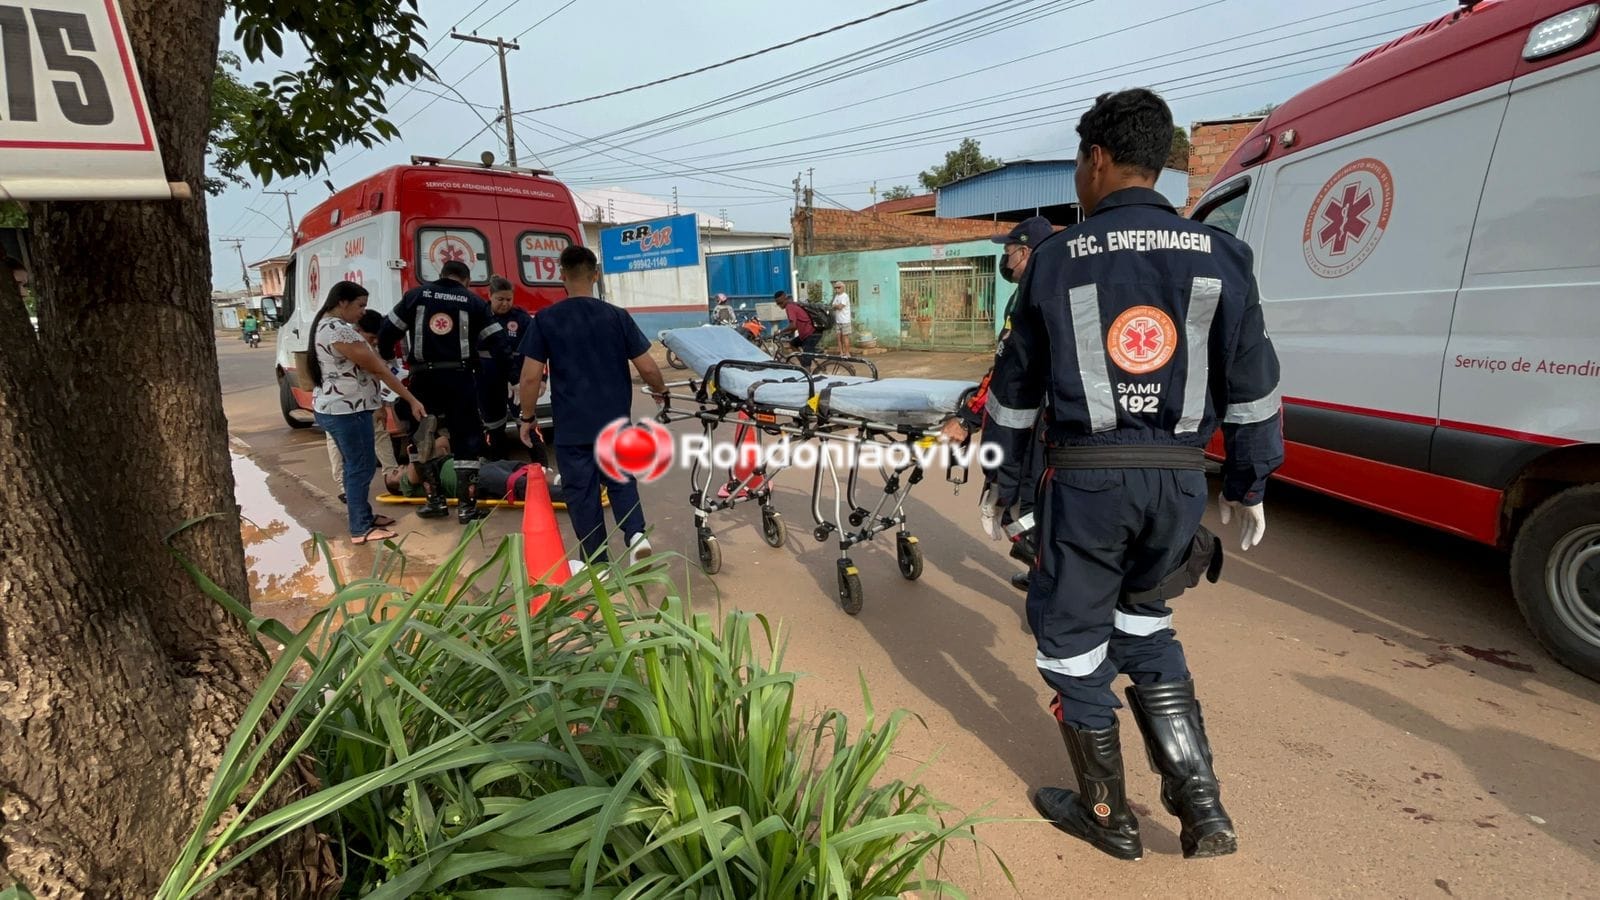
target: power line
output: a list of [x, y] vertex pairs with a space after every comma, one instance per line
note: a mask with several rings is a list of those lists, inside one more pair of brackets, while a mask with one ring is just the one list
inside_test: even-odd
[[581, 98], [521, 111], [521, 113], [534, 113], [572, 106], [591, 101], [618, 96], [700, 74], [800, 44], [922, 4], [928, 0], [911, 0], [899, 5], [784, 42], [695, 69], [629, 87]]

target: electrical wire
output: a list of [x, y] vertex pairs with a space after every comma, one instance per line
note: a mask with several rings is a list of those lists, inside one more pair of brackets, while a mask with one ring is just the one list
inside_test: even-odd
[[878, 12], [777, 44], [692, 70], [624, 88], [522, 111], [524, 113], [534, 113], [573, 106], [579, 104], [622, 95], [679, 80], [758, 57], [847, 29], [927, 2], [927, 0], [912, 0]]

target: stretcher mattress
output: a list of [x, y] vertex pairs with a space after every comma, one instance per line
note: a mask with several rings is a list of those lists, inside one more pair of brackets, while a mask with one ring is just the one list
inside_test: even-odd
[[[813, 392], [819, 397], [819, 411], [829, 415], [845, 415], [893, 425], [925, 427], [937, 424], [956, 411], [962, 394], [976, 385], [970, 382], [934, 379], [894, 378], [875, 380], [860, 376], [820, 375], [809, 378], [791, 368], [778, 367], [762, 370], [723, 368], [717, 375], [719, 389], [748, 400], [751, 386], [756, 386], [754, 402], [765, 407], [797, 408], [805, 404]], [[716, 364], [730, 360], [752, 363], [772, 362], [772, 358], [728, 326], [705, 326], [667, 330], [660, 334], [661, 341], [698, 375], [704, 377]]]

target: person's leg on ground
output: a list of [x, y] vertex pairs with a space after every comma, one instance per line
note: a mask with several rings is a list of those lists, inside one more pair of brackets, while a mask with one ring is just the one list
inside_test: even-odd
[[1128, 527], [1123, 473], [1111, 470], [1064, 470], [1051, 472], [1041, 493], [1040, 564], [1031, 581], [1027, 605], [1028, 619], [1037, 643], [1036, 663], [1045, 682], [1058, 693], [1052, 708], [1077, 778], [1077, 791], [1047, 786], [1034, 793], [1034, 807], [1060, 830], [1120, 859], [1136, 859], [1143, 855], [1137, 820], [1128, 804], [1117, 714], [1120, 704], [1110, 687], [1118, 671], [1108, 655], [1115, 606], [1123, 581], [1123, 556], [1136, 531]]
[[476, 384], [470, 373], [460, 373], [461, 377], [453, 379], [454, 387], [450, 395], [450, 401], [445, 408], [445, 424], [450, 433], [453, 460], [459, 489], [458, 519], [463, 525], [488, 515], [488, 508], [480, 510], [477, 506], [477, 478], [483, 459], [483, 424], [479, 412]]
[[1142, 470], [1133, 477], [1147, 501], [1147, 526], [1139, 547], [1132, 557], [1125, 587], [1128, 594], [1119, 601], [1110, 651], [1112, 659], [1134, 684], [1125, 691], [1153, 769], [1161, 776], [1163, 806], [1180, 820], [1180, 843], [1185, 857], [1209, 857], [1231, 854], [1238, 848], [1236, 830], [1220, 799], [1220, 789], [1200, 706], [1181, 644], [1176, 640], [1166, 596], [1152, 590], [1182, 565], [1202, 518], [1209, 490], [1202, 472]]
[[325, 440], [329, 458], [330, 468], [336, 491], [342, 503], [345, 497], [344, 480], [344, 459], [337, 442], [331, 432], [324, 428]]
[[343, 476], [347, 486], [346, 495], [347, 522], [352, 538], [362, 538], [373, 529], [373, 514], [367, 499], [367, 492], [359, 487], [364, 483], [369, 487], [375, 465], [371, 443], [370, 412], [338, 415], [313, 414], [317, 424], [339, 444], [344, 466]]
[[445, 407], [450, 401], [451, 393], [448, 381], [441, 379], [439, 373], [419, 372], [412, 377], [411, 391], [430, 413], [417, 425], [412, 438], [414, 459], [418, 464], [427, 500], [417, 513], [418, 517], [427, 519], [442, 518], [448, 515], [448, 500], [444, 493], [441, 474], [441, 460], [436, 457], [433, 444], [441, 420], [445, 414]]
[[621, 482], [614, 481], [602, 473], [600, 477], [608, 492], [612, 515], [623, 533], [629, 552], [629, 564], [633, 565], [643, 558], [652, 555], [653, 551], [644, 535], [646, 527], [637, 481], [630, 477]]
[[[573, 528], [582, 548], [583, 559], [603, 564], [608, 560], [606, 534], [600, 495], [601, 476], [595, 459], [593, 445], [558, 445], [553, 448], [560, 473], [562, 489]], [[611, 500], [613, 504], [619, 502], [613, 493]]]

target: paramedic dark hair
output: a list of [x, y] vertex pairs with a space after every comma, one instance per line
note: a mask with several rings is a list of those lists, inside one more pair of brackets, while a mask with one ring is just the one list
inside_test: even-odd
[[1082, 117], [1077, 127], [1080, 138], [1080, 153], [1087, 157], [1090, 146], [1097, 145], [1106, 151], [1117, 165], [1135, 168], [1150, 176], [1158, 175], [1166, 163], [1174, 137], [1173, 119], [1169, 108], [1161, 97], [1147, 89], [1137, 88], [1101, 95]]
[[470, 282], [472, 274], [471, 269], [467, 264], [459, 260], [451, 260], [444, 263], [440, 269], [440, 278], [445, 279], [454, 279], [465, 283]]
[[311, 327], [310, 351], [307, 355], [307, 365], [314, 384], [320, 387], [322, 380], [322, 371], [316, 350], [317, 340], [317, 331], [324, 316], [340, 306], [369, 296], [367, 289], [360, 285], [349, 281], [340, 281], [332, 286], [322, 307], [314, 317]]
[[597, 272], [598, 268], [598, 262], [593, 252], [584, 246], [572, 245], [562, 251], [559, 261], [560, 268], [575, 274], [585, 274]]
[[499, 293], [513, 290], [513, 285], [511, 281], [503, 276], [496, 275], [490, 278], [489, 287], [490, 293]]

